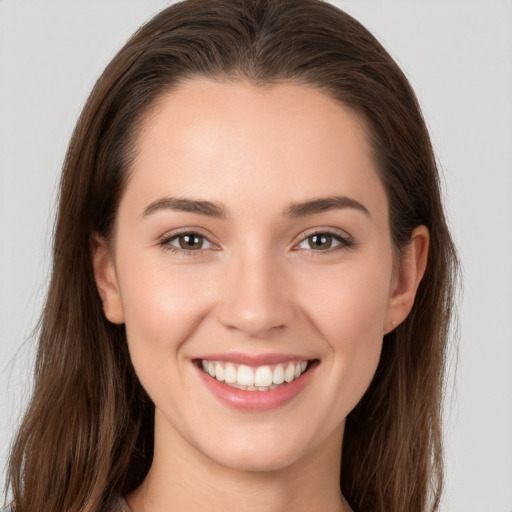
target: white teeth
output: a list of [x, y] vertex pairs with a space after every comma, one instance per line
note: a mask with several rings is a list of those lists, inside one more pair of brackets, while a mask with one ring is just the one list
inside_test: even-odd
[[282, 365], [277, 365], [273, 373], [273, 380], [274, 384], [281, 384], [283, 383], [285, 379], [285, 375], [284, 370]]
[[227, 363], [216, 361], [201, 360], [201, 365], [204, 371], [212, 377], [233, 387], [244, 390], [253, 391], [266, 391], [274, 389], [285, 383], [289, 383], [300, 377], [308, 367], [308, 361], [291, 362], [284, 364], [278, 364], [274, 366], [272, 371], [271, 366], [265, 365], [255, 368], [245, 365], [239, 365], [238, 367], [233, 363]]
[[238, 369], [237, 376], [237, 383], [241, 385], [250, 386], [254, 386], [254, 374], [253, 370], [249, 367], [244, 365], [240, 365]]
[[233, 364], [229, 363], [225, 366], [224, 377], [226, 383], [236, 383], [237, 379], [237, 372]]
[[293, 381], [295, 376], [295, 366], [293, 363], [289, 363], [285, 371], [284, 376], [285, 381], [289, 383]]
[[263, 387], [267, 387], [271, 385], [273, 381], [273, 374], [271, 370], [268, 366], [262, 366], [257, 368], [254, 379], [256, 386]]
[[224, 369], [220, 363], [216, 363], [215, 368], [215, 378], [220, 381], [224, 381]]

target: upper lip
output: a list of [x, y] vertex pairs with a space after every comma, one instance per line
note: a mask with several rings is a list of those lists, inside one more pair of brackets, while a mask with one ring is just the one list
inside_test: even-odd
[[242, 364], [249, 366], [258, 366], [284, 363], [292, 361], [309, 361], [315, 358], [299, 354], [274, 353], [260, 354], [252, 354], [237, 352], [232, 352], [228, 353], [220, 353], [210, 354], [198, 357], [199, 360], [227, 362]]

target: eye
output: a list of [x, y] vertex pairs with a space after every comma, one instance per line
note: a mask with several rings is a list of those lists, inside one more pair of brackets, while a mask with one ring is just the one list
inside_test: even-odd
[[196, 252], [214, 248], [214, 245], [204, 236], [195, 232], [184, 232], [165, 238], [159, 244], [171, 250], [180, 251], [187, 251]]
[[326, 232], [316, 232], [303, 239], [297, 246], [296, 248], [316, 251], [320, 252], [338, 248], [349, 247], [353, 245], [352, 241], [337, 234]]

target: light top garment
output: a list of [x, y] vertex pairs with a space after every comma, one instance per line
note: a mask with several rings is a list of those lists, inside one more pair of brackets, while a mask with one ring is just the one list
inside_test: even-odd
[[114, 497], [102, 510], [101, 512], [132, 512], [131, 508], [128, 505], [125, 499], [121, 497]]

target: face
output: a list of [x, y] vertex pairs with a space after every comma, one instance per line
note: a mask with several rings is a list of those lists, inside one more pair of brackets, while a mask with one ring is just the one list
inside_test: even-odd
[[262, 88], [245, 82], [220, 83], [194, 79], [164, 96], [144, 122], [137, 145], [138, 152], [119, 209], [111, 250], [95, 253], [95, 270], [106, 316], [115, 323], [124, 322], [132, 361], [141, 382], [156, 406], [156, 442], [172, 442], [225, 466], [248, 470], [278, 469], [301, 460], [326, 445], [340, 445], [345, 418], [367, 390], [378, 363], [384, 333], [391, 329], [391, 320], [401, 320], [398, 310], [400, 277], [395, 275], [386, 196], [360, 118], [315, 89], [290, 84]]

